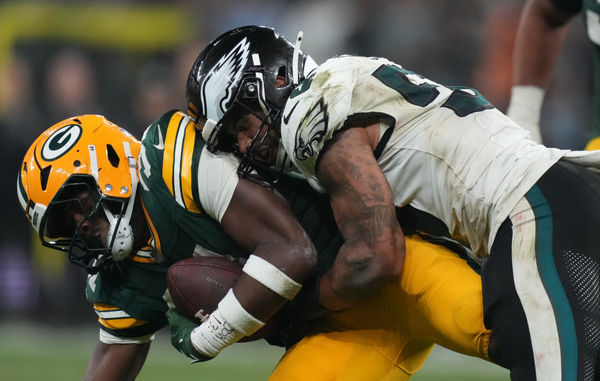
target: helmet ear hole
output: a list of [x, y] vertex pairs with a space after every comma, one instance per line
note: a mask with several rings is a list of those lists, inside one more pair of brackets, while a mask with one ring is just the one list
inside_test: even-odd
[[52, 166], [47, 166], [40, 171], [40, 177], [41, 187], [43, 191], [45, 191], [48, 183], [48, 181]]
[[280, 66], [278, 71], [277, 69], [277, 77], [283, 77], [287, 84], [287, 70], [285, 66]]
[[120, 161], [120, 159], [118, 155], [112, 145], [108, 144], [107, 147], [107, 156], [110, 163], [113, 167], [118, 168]]

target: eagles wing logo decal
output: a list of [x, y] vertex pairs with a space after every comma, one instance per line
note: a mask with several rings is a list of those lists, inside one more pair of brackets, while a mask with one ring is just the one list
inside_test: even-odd
[[317, 147], [316, 146], [321, 143], [328, 129], [328, 119], [327, 108], [322, 97], [306, 114], [301, 121], [295, 137], [295, 149], [294, 154], [297, 159], [302, 161], [314, 156]]
[[201, 99], [203, 104], [203, 108], [206, 112], [207, 118], [215, 121], [219, 120], [227, 110], [232, 97], [231, 87], [238, 82], [247, 64], [250, 52], [250, 45], [248, 39], [244, 38], [227, 54], [221, 58], [209, 72], [203, 84], [201, 91]]
[[53, 133], [50, 137], [44, 144], [41, 150], [41, 156], [46, 161], [52, 161], [58, 159], [70, 150], [78, 141], [82, 134], [82, 127], [76, 124], [72, 124], [61, 128]]

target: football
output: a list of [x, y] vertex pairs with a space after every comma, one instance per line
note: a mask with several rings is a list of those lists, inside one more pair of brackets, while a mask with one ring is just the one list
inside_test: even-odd
[[[208, 315], [216, 309], [220, 301], [234, 284], [242, 273], [242, 266], [238, 263], [223, 257], [192, 257], [177, 262], [170, 267], [167, 273], [167, 284], [170, 296], [178, 312], [199, 325], [202, 321], [199, 312], [203, 315]], [[240, 341], [250, 341], [266, 337], [271, 331], [275, 324], [268, 324], [252, 335]]]
[[169, 292], [178, 312], [200, 324], [202, 319], [195, 314], [202, 309], [204, 314], [210, 314], [216, 309], [219, 302], [236, 282], [242, 271], [241, 265], [223, 257], [193, 257], [179, 261], [170, 267], [167, 274], [167, 284]]

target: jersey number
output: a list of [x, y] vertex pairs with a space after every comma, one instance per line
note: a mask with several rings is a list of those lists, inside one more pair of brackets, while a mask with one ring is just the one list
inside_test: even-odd
[[[423, 78], [423, 82], [418, 84], [412, 81], [409, 76], [417, 76], [415, 73], [397, 66], [389, 65], [381, 65], [372, 75], [387, 86], [393, 89], [402, 95], [404, 99], [410, 103], [421, 107], [425, 107], [435, 100], [439, 94], [438, 85]], [[457, 115], [462, 117], [472, 113], [492, 108], [494, 107], [484, 98], [476, 90], [464, 87], [449, 87], [454, 91], [441, 106], [451, 109]]]

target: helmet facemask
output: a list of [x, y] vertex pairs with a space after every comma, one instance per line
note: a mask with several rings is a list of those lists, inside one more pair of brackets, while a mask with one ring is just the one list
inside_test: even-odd
[[[274, 185], [278, 180], [280, 173], [272, 170], [275, 163], [271, 162], [270, 158], [266, 158], [258, 153], [267, 140], [274, 140], [268, 138], [270, 134], [276, 134], [279, 139], [280, 134], [273, 129], [268, 121], [270, 115], [261, 119], [261, 124], [244, 153], [240, 152], [239, 148], [235, 142], [235, 152], [240, 158], [240, 163], [237, 172], [241, 178], [252, 178], [260, 182], [264, 181], [268, 184]], [[278, 110], [274, 115], [278, 115]]]
[[[71, 262], [84, 268], [88, 273], [93, 274], [107, 269], [127, 257], [131, 251], [133, 243], [133, 235], [127, 214], [128, 206], [132, 204], [132, 200], [107, 197], [100, 192], [93, 178], [86, 176], [73, 176], [61, 189], [50, 204], [40, 224], [39, 234], [43, 245], [68, 253], [68, 257]], [[93, 234], [89, 232], [90, 227], [98, 224], [101, 219], [107, 231], [104, 235]], [[75, 214], [82, 217], [77, 223], [75, 220]]]
[[[214, 151], [233, 151], [240, 159], [238, 170], [238, 175], [243, 178], [249, 178], [273, 184], [277, 181], [278, 176], [273, 170], [274, 158], [268, 157], [262, 151], [270, 152], [269, 146], [280, 140], [280, 122], [281, 108], [268, 104], [264, 97], [264, 83], [260, 78], [252, 77], [247, 77], [242, 80], [239, 92], [235, 98], [234, 103], [218, 124], [213, 132], [220, 133], [219, 143], [214, 146]], [[243, 123], [250, 114], [262, 122], [243, 153], [241, 152], [237, 140], [237, 134], [241, 131]]]

